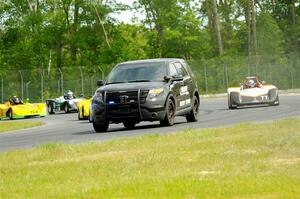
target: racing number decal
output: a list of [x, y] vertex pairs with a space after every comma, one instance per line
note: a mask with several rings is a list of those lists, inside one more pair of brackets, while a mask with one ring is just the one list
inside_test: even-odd
[[180, 89], [180, 94], [181, 96], [185, 95], [189, 95], [188, 86], [182, 86]]
[[31, 114], [34, 114], [39, 113], [35, 110], [33, 110], [32, 109]]
[[183, 106], [187, 105], [191, 103], [191, 100], [189, 99], [181, 101], [180, 102], [180, 107]]
[[188, 86], [182, 86], [180, 89], [180, 96], [186, 96], [184, 97], [185, 99], [185, 100], [180, 101], [180, 107], [187, 105], [189, 105], [191, 102], [190, 98], [186, 99], [186, 97], [190, 95], [190, 94], [188, 90]]

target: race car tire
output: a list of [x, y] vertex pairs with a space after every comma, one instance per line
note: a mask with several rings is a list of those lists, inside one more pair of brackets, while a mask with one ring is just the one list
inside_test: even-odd
[[187, 122], [197, 122], [198, 120], [199, 106], [199, 102], [196, 96], [193, 97], [192, 111], [191, 109], [190, 113], [187, 114], [186, 117]]
[[84, 120], [84, 110], [83, 106], [81, 110], [80, 108], [78, 111], [78, 119], [80, 120]]
[[231, 93], [228, 98], [228, 108], [231, 109], [236, 109], [237, 107], [237, 105], [234, 105], [234, 99], [233, 101], [234, 96], [233, 98], [234, 95]]
[[50, 105], [47, 105], [49, 115], [50, 114], [55, 114], [53, 104], [48, 104]]
[[166, 115], [164, 119], [165, 120], [160, 121], [160, 124], [163, 126], [170, 126], [174, 125], [175, 119], [175, 110], [176, 110], [174, 102], [172, 99], [168, 98], [166, 105]]
[[93, 123], [93, 127], [96, 133], [102, 133], [107, 132], [109, 126], [109, 122], [105, 122], [105, 123], [98, 124], [94, 122]]
[[279, 101], [279, 97], [278, 94], [275, 101], [274, 101], [272, 105], [277, 106], [279, 106], [280, 102]]
[[135, 121], [125, 120], [127, 121], [123, 121], [123, 124], [125, 128], [130, 129], [134, 129], [136, 124], [136, 122]]
[[7, 117], [11, 120], [15, 119], [13, 117], [13, 113], [12, 109], [9, 109], [7, 112]]
[[70, 107], [68, 103], [65, 103], [64, 109], [65, 113], [70, 113]]

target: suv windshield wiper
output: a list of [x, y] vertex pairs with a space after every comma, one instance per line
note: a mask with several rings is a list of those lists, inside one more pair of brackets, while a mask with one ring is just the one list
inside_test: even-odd
[[125, 83], [129, 83], [127, 82], [123, 82], [119, 81], [121, 82], [110, 82], [105, 85], [114, 84]]
[[153, 82], [151, 80], [145, 79], [140, 79], [136, 80], [128, 81], [129, 83], [134, 82]]

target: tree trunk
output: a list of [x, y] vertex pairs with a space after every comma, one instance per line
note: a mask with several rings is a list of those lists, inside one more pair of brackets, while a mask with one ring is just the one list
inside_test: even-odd
[[250, 1], [252, 0], [247, 0], [245, 3], [244, 7], [245, 17], [247, 28], [247, 36], [248, 40], [247, 51], [248, 59], [247, 57], [248, 72], [248, 76], [252, 75], [251, 74], [251, 53], [252, 49], [251, 44], [251, 14], [250, 9], [251, 5]]
[[[231, 10], [231, 4], [227, 1], [229, 0], [220, 0], [220, 5], [222, 6], [224, 21], [225, 19], [225, 36], [224, 47], [225, 49], [230, 48], [231, 48], [231, 42], [233, 37], [232, 28], [232, 22], [230, 18]], [[224, 34], [224, 31], [223, 32]]]
[[95, 5], [93, 3], [93, 6], [95, 10], [97, 17], [101, 26], [105, 37], [105, 42], [106, 40], [107, 45], [109, 48], [110, 50], [111, 48], [110, 44], [107, 34], [104, 24], [104, 23], [100, 16], [98, 11]]
[[206, 5], [208, 20], [208, 26], [211, 37], [211, 44], [214, 45], [215, 45], [216, 41], [215, 43], [214, 25], [213, 18], [211, 11], [210, 0], [206, 0]]
[[297, 55], [298, 46], [296, 27], [296, 17], [295, 4], [295, 0], [292, 0], [291, 3], [291, 9], [292, 21], [293, 41], [294, 46], [295, 58]]
[[256, 26], [256, 11], [255, 0], [250, 0], [251, 2], [251, 19], [252, 35], [252, 49], [255, 61], [256, 76], [257, 74], [258, 76], [258, 65], [257, 48], [257, 43]]
[[218, 47], [219, 55], [222, 56], [224, 52], [223, 51], [222, 39], [221, 34], [220, 20], [219, 18], [217, 6], [216, 0], [212, 0], [212, 8], [214, 16], [215, 26], [216, 30], [217, 38]]
[[70, 33], [73, 37], [73, 39], [71, 43], [71, 55], [73, 62], [77, 63], [76, 62], [77, 58], [77, 49], [76, 44], [75, 46], [76, 40], [74, 38], [76, 35], [78, 26], [79, 18], [78, 19], [79, 15], [79, 2], [80, 4], [79, 0], [75, 0], [74, 11], [74, 22], [72, 26], [71, 25]]
[[[61, 68], [62, 60], [62, 46], [60, 36], [57, 35], [56, 40], [56, 53], [57, 59], [56, 57], [57, 68]], [[59, 34], [58, 32], [57, 34]]]
[[50, 79], [51, 70], [52, 62], [52, 49], [50, 49], [49, 52], [48, 68], [47, 70], [48, 74], [48, 78]]
[[257, 53], [257, 43], [256, 28], [256, 10], [255, 3], [254, 1], [256, 0], [251, 0], [251, 18], [252, 24], [251, 22], [252, 32], [252, 49], [255, 56]]

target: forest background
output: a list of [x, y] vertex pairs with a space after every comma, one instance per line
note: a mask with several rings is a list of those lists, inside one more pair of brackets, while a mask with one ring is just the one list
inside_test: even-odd
[[[300, 88], [300, 60], [299, 56], [300, 36], [300, 2], [295, 0], [137, 0], [131, 5], [127, 5], [119, 1], [111, 0], [0, 0], [0, 100], [5, 101], [12, 95], [17, 95], [23, 98], [28, 98], [32, 101], [43, 101], [50, 97], [56, 97], [68, 89], [74, 90], [75, 94], [87, 96], [93, 94], [96, 88], [96, 80], [105, 78], [114, 65], [120, 62], [131, 60], [166, 57], [184, 58], [188, 61], [198, 79], [198, 84], [202, 94], [209, 93], [225, 92], [228, 86], [237, 86], [245, 76], [256, 75], [268, 83], [274, 84], [281, 89], [287, 89]], [[125, 11], [138, 12], [130, 24], [118, 21], [114, 14]]]

